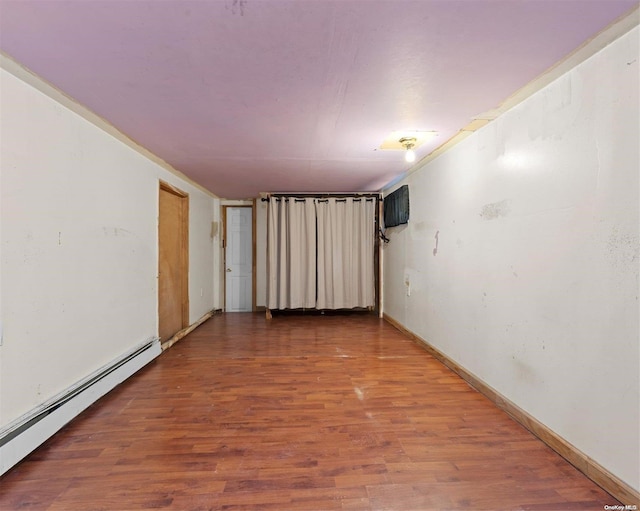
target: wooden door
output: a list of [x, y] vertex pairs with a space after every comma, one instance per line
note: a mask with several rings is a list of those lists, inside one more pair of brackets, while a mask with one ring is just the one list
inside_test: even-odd
[[225, 311], [230, 312], [236, 312], [251, 311], [253, 307], [253, 264], [252, 241], [253, 237], [252, 228], [252, 208], [243, 206], [237, 207], [226, 206], [226, 230], [225, 237], [226, 241], [225, 262]]
[[159, 337], [163, 343], [171, 338], [175, 333], [188, 326], [188, 196], [182, 192], [161, 182], [159, 196], [159, 257], [158, 280], [158, 295]]

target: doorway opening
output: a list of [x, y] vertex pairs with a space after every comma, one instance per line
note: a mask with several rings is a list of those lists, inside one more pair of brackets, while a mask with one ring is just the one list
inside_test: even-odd
[[224, 280], [225, 312], [249, 312], [255, 310], [256, 268], [256, 228], [255, 209], [252, 205], [240, 206], [225, 206], [223, 208], [223, 230], [224, 262], [225, 276]]

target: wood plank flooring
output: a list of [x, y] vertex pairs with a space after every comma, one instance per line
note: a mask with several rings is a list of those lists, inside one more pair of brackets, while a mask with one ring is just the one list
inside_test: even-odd
[[0, 480], [0, 509], [74, 510], [186, 510], [545, 510], [599, 510], [619, 503], [392, 326], [370, 315], [282, 316], [266, 322], [263, 314], [235, 314], [215, 316], [94, 405]]

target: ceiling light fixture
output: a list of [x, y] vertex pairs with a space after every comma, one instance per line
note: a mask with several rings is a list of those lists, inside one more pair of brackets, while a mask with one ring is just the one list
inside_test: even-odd
[[413, 163], [416, 158], [415, 152], [413, 149], [416, 143], [416, 138], [412, 137], [404, 137], [399, 140], [399, 142], [405, 150], [405, 161], [409, 163]]

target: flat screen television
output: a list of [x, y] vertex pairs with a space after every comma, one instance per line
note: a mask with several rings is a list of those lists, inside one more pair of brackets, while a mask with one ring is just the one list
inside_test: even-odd
[[408, 185], [404, 185], [399, 188], [385, 197], [383, 201], [384, 213], [384, 223], [386, 228], [408, 223], [409, 217], [409, 190]]

